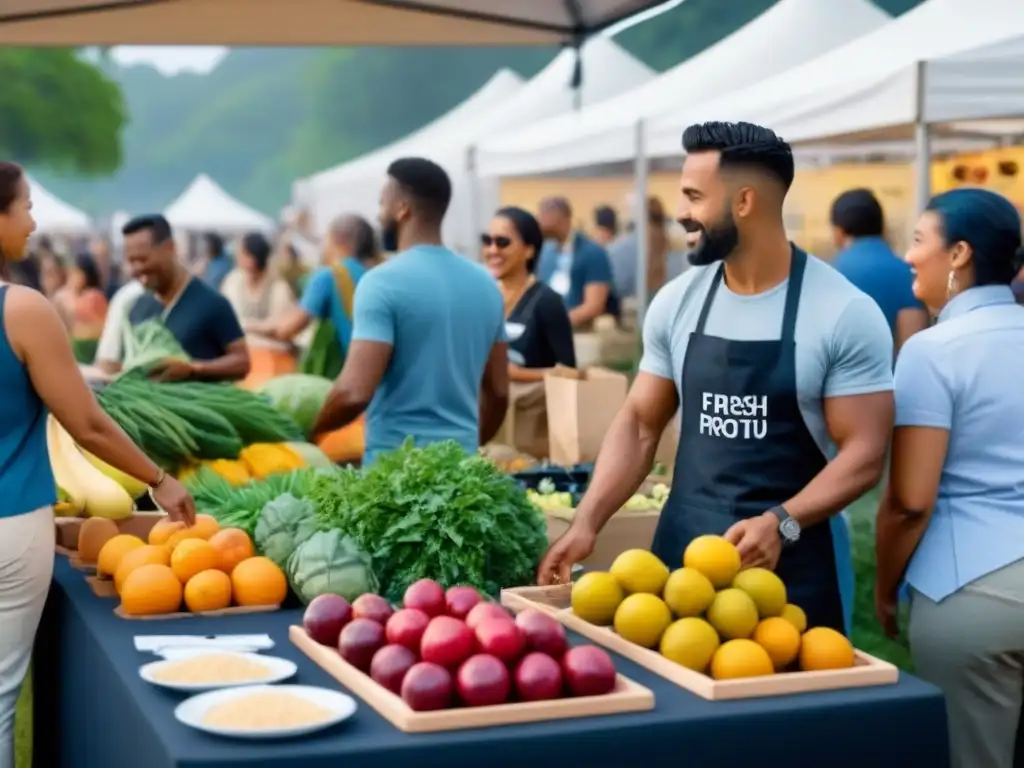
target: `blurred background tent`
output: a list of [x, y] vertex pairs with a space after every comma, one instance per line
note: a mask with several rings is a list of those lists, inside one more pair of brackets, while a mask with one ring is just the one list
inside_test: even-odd
[[206, 174], [200, 174], [164, 211], [165, 216], [177, 232], [203, 232], [209, 230], [232, 234], [242, 234], [253, 230], [270, 231], [275, 227], [274, 222], [268, 217], [229, 195]]
[[88, 215], [60, 199], [45, 189], [41, 184], [29, 177], [29, 184], [32, 203], [32, 213], [36, 222], [37, 232], [43, 234], [84, 235], [89, 233], [91, 224]]

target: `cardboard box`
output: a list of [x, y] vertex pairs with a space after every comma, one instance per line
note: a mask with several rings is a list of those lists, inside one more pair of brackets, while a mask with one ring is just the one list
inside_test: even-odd
[[[608, 570], [617, 556], [623, 552], [632, 549], [650, 550], [660, 515], [660, 510], [643, 511], [623, 510], [612, 516], [598, 535], [593, 553], [581, 564], [590, 569]], [[564, 513], [548, 512], [546, 516], [549, 541], [553, 542], [569, 529], [571, 522], [571, 510]]]
[[581, 371], [558, 365], [546, 374], [544, 381], [548, 413], [549, 455], [551, 462], [566, 467], [596, 460], [600, 447], [608, 428], [625, 401], [628, 388], [628, 380], [624, 374], [596, 367]]
[[[55, 543], [58, 551], [63, 550], [65, 554], [77, 551], [78, 545], [78, 538], [81, 527], [86, 518], [70, 517], [57, 517], [55, 521]], [[148, 538], [149, 532], [157, 522], [166, 516], [161, 512], [137, 512], [133, 516], [116, 522], [117, 527], [122, 534], [134, 535], [144, 540]]]

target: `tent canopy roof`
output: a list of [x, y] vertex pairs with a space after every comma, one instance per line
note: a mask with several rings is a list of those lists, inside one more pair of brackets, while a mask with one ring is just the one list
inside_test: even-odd
[[511, 0], [502, 3], [495, 0], [5, 0], [0, 6], [0, 45], [156, 45], [175, 44], [243, 46], [266, 45], [502, 45], [572, 43], [645, 10], [661, 5], [666, 0]]
[[30, 177], [28, 177], [29, 186], [32, 203], [32, 215], [36, 222], [38, 231], [42, 233], [50, 232], [65, 234], [76, 234], [88, 232], [90, 228], [90, 220], [88, 215], [55, 196]]
[[239, 232], [250, 230], [270, 230], [273, 226], [272, 220], [266, 216], [232, 197], [205, 174], [200, 174], [193, 181], [167, 208], [164, 214], [172, 226], [189, 231], [212, 230]]

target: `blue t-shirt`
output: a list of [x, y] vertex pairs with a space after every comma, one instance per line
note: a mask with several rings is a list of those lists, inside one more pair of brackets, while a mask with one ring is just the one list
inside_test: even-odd
[[225, 278], [233, 270], [233, 260], [226, 254], [222, 254], [209, 261], [203, 275], [203, 279], [214, 289], [219, 290]]
[[396, 449], [410, 435], [419, 446], [453, 438], [469, 452], [475, 452], [479, 444], [479, 399], [484, 370], [494, 344], [505, 340], [503, 300], [492, 276], [481, 266], [441, 246], [420, 246], [401, 253], [369, 272], [360, 280], [355, 297], [353, 340], [385, 343], [393, 346], [390, 363], [367, 411], [365, 465], [372, 463], [378, 453]]
[[[595, 283], [607, 284], [611, 290], [613, 282], [612, 266], [607, 251], [598, 244], [578, 232], [571, 239], [571, 250], [563, 250], [553, 241], [547, 241], [543, 247], [538, 265], [538, 276], [541, 281], [547, 284], [563, 296], [567, 308], [571, 310], [581, 305], [583, 301], [585, 285]], [[609, 312], [615, 307], [614, 290], [610, 291], [609, 302]]]
[[914, 295], [912, 290], [913, 276], [910, 266], [893, 252], [884, 239], [877, 237], [864, 237], [856, 240], [836, 257], [832, 265], [858, 288], [872, 298], [881, 309], [891, 331], [895, 331], [896, 316], [903, 309], [924, 309], [923, 305]]
[[[348, 350], [352, 335], [352, 321], [345, 310], [343, 302], [337, 291], [334, 270], [330, 267], [320, 267], [309, 279], [303, 291], [300, 303], [301, 308], [308, 316], [321, 320], [329, 319], [335, 328], [339, 343], [343, 350]], [[368, 270], [357, 259], [349, 257], [343, 261], [342, 265], [349, 273], [356, 286]]]
[[133, 326], [162, 316], [165, 324], [190, 357], [197, 360], [211, 360], [224, 356], [229, 345], [245, 337], [236, 314], [227, 299], [202, 280], [192, 278], [169, 310], [151, 292], [145, 292], [136, 301], [129, 312], [128, 319]]

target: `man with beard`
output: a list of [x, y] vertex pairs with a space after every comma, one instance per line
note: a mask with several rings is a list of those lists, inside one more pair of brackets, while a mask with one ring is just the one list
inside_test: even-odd
[[505, 340], [503, 300], [494, 280], [484, 268], [442, 246], [441, 225], [451, 199], [451, 183], [443, 168], [423, 158], [404, 158], [390, 164], [380, 202], [382, 247], [397, 255], [367, 273], [356, 287], [351, 345], [342, 370], [316, 420], [314, 432], [318, 434], [345, 426], [366, 410], [366, 448], [363, 465], [371, 464], [380, 453], [396, 449], [411, 435], [418, 446], [451, 439], [471, 453], [495, 436], [504, 418], [508, 401], [507, 345]]
[[893, 424], [892, 337], [878, 306], [836, 271], [788, 242], [783, 222], [783, 201], [795, 175], [791, 147], [766, 128], [744, 123], [708, 123], [689, 127], [682, 137], [686, 152], [677, 217], [688, 232], [701, 234], [690, 260], [695, 266], [667, 285], [654, 299], [644, 325], [644, 357], [626, 403], [606, 435], [590, 486], [568, 532], [551, 546], [537, 574], [541, 584], [569, 580], [571, 566], [589, 556], [600, 528], [633, 494], [649, 471], [660, 436], [678, 406], [683, 409], [679, 445], [670, 497], [660, 517], [652, 549], [672, 570], [681, 566], [684, 550], [694, 538], [707, 534], [723, 535], [737, 546], [744, 566], [774, 569], [787, 586], [789, 601], [804, 609], [810, 625], [845, 630], [830, 520], [879, 481]]

